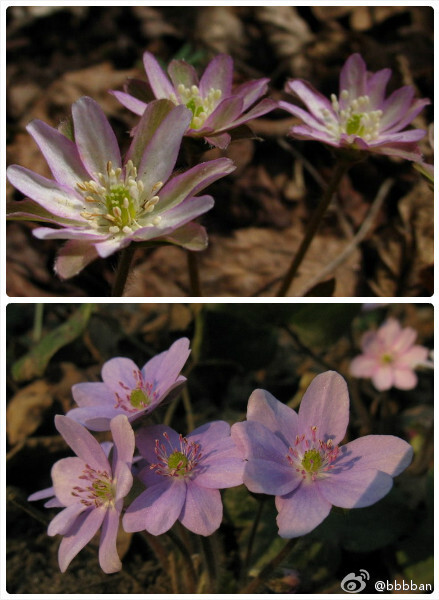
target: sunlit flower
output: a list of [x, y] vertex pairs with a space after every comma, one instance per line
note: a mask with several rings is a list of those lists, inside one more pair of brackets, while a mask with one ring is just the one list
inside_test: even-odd
[[300, 139], [321, 141], [334, 147], [352, 149], [400, 157], [415, 161], [421, 160], [421, 154], [417, 142], [427, 133], [421, 129], [404, 130], [430, 101], [426, 99], [415, 99], [413, 86], [408, 85], [394, 91], [389, 97], [385, 99], [385, 90], [391, 75], [391, 69], [383, 69], [375, 73], [369, 73], [360, 54], [353, 54], [348, 58], [341, 71], [340, 78], [339, 97], [332, 93], [330, 101], [307, 82], [299, 79], [288, 80], [285, 90], [295, 95], [304, 103], [308, 111], [284, 101], [279, 102], [279, 106], [301, 119], [303, 123], [292, 128], [290, 132], [291, 136]]
[[206, 536], [212, 534], [221, 524], [223, 509], [219, 489], [241, 485], [244, 465], [242, 458], [230, 436], [230, 427], [225, 421], [217, 421], [201, 425], [185, 438], [166, 425], [158, 425], [142, 428], [136, 437], [137, 447], [148, 465], [139, 473], [139, 477], [147, 487], [129, 506], [123, 519], [123, 527], [127, 532], [146, 530], [154, 535], [159, 535], [169, 530], [177, 520], [194, 533]]
[[[105, 573], [112, 573], [120, 570], [122, 566], [116, 548], [116, 540], [124, 498], [131, 489], [133, 480], [131, 466], [134, 450], [134, 433], [125, 415], [118, 415], [111, 423], [111, 430], [114, 442], [112, 464], [109, 463], [105, 450], [83, 426], [65, 416], [57, 415], [55, 419], [56, 428], [78, 456], [59, 460], [53, 465], [51, 473], [54, 487], [35, 493], [28, 498], [32, 501], [55, 496], [44, 505], [48, 507], [63, 507], [64, 509], [53, 518], [48, 527], [48, 535], [53, 536], [59, 534], [63, 536], [59, 549], [58, 556], [60, 571], [65, 572], [71, 561], [78, 553], [93, 537], [102, 526], [99, 549], [99, 563]], [[106, 451], [112, 445], [106, 445]]]
[[405, 390], [412, 389], [417, 385], [417, 377], [414, 370], [417, 366], [424, 363], [427, 359], [429, 351], [426, 347], [415, 344], [418, 333], [411, 327], [402, 328], [399, 322], [394, 318], [388, 318], [378, 330], [366, 332], [362, 337], [361, 344], [363, 353], [353, 359], [350, 365], [350, 373], [356, 377], [370, 378], [376, 389], [383, 391], [394, 387]]
[[154, 411], [160, 403], [172, 393], [176, 394], [186, 382], [186, 378], [179, 374], [190, 353], [188, 338], [181, 338], [173, 343], [169, 349], [153, 357], [140, 370], [130, 358], [120, 357], [111, 359], [102, 366], [102, 382], [89, 382], [75, 384], [72, 388], [72, 395], [79, 408], [75, 408], [69, 411], [67, 415], [94, 431], [104, 431], [109, 430], [111, 421], [117, 414], [125, 414], [131, 422]]
[[223, 158], [199, 164], [190, 170], [171, 178], [183, 136], [193, 114], [183, 106], [175, 106], [167, 100], [152, 102], [145, 111], [123, 162], [115, 135], [103, 111], [95, 101], [84, 96], [72, 105], [72, 113], [75, 141], [70, 140], [57, 130], [38, 120], [31, 122], [27, 128], [39, 146], [56, 180], [48, 179], [20, 166], [12, 165], [7, 170], [8, 179], [14, 186], [31, 199], [13, 205], [10, 218], [43, 221], [59, 228], [40, 227], [33, 230], [34, 235], [41, 239], [69, 239], [58, 255], [55, 268], [60, 277], [67, 278], [76, 274], [97, 257], [106, 257], [134, 242], [170, 242], [196, 251], [205, 248], [207, 241], [205, 229], [191, 221], [211, 208], [214, 202], [211, 196], [194, 196], [210, 184], [235, 169], [230, 159]]
[[246, 460], [244, 483], [251, 492], [276, 495], [277, 521], [280, 537], [291, 538], [307, 534], [321, 523], [329, 515], [332, 505], [344, 508], [359, 508], [374, 504], [389, 492], [392, 486], [392, 478], [402, 472], [411, 463], [413, 452], [411, 446], [400, 438], [389, 435], [368, 435], [340, 446], [345, 434], [349, 418], [349, 398], [346, 383], [338, 373], [329, 371], [316, 377], [304, 394], [298, 413], [263, 390], [255, 390], [248, 401], [247, 421], [232, 425], [232, 437]]
[[[217, 55], [207, 66], [200, 80], [194, 68], [183, 60], [172, 60], [168, 69], [169, 78], [164, 72], [155, 57], [149, 52], [144, 52], [143, 60], [149, 84], [155, 98], [167, 98], [177, 105], [183, 105], [190, 109], [192, 116], [186, 132], [187, 136], [205, 138], [208, 143], [221, 148], [226, 148], [232, 139], [227, 132], [276, 108], [276, 103], [268, 98], [254, 105], [266, 92], [269, 79], [264, 78], [248, 82], [232, 89], [233, 69], [233, 60], [228, 54]], [[147, 105], [146, 102], [126, 92], [111, 91], [124, 106], [138, 115], [142, 115]], [[146, 88], [144, 95], [149, 94]]]

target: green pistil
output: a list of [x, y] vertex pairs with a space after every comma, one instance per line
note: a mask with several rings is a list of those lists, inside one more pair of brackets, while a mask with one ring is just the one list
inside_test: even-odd
[[[136, 212], [133, 199], [127, 189], [124, 185], [118, 185], [111, 188], [111, 190], [105, 197], [106, 207], [109, 214], [116, 217], [118, 225], [122, 228], [126, 226], [129, 226], [136, 216]], [[120, 210], [120, 215], [115, 214], [114, 210], [115, 208]]]
[[168, 457], [168, 465], [169, 469], [176, 469], [180, 470], [182, 468], [184, 469], [188, 464], [188, 460], [186, 456], [181, 452], [175, 451]]
[[101, 499], [106, 501], [112, 498], [113, 494], [113, 491], [111, 482], [107, 480], [107, 481], [99, 479], [92, 482], [92, 487], [97, 497]]
[[354, 113], [350, 117], [346, 124], [346, 133], [349, 135], [354, 135], [363, 136], [365, 132], [365, 129], [362, 123], [362, 114]]
[[393, 357], [389, 354], [384, 354], [382, 357], [382, 363], [387, 364], [389, 364], [393, 362]]
[[306, 451], [302, 460], [302, 465], [305, 471], [309, 473], [313, 473], [318, 471], [322, 464], [322, 459], [320, 454], [318, 450], [313, 449]]
[[131, 391], [130, 400], [131, 405], [135, 408], [142, 408], [149, 405], [151, 401], [147, 394], [141, 389], [138, 388]]

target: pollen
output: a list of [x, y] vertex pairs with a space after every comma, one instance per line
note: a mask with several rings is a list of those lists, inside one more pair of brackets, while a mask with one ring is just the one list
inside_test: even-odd
[[374, 141], [378, 138], [380, 131], [380, 123], [383, 112], [382, 110], [372, 110], [369, 96], [363, 95], [352, 99], [348, 90], [342, 90], [339, 98], [334, 94], [331, 95], [331, 103], [333, 112], [326, 108], [322, 109], [322, 116], [326, 126], [327, 130], [338, 142], [343, 134], [344, 135], [363, 138], [366, 142]]
[[193, 113], [193, 117], [190, 126], [193, 129], [197, 129], [201, 128], [208, 117], [216, 108], [222, 97], [222, 92], [220, 89], [210, 88], [207, 94], [203, 97], [202, 97], [198, 86], [194, 85], [187, 87], [184, 84], [180, 83], [177, 87], [178, 98], [175, 94], [170, 98], [177, 104], [184, 104]]

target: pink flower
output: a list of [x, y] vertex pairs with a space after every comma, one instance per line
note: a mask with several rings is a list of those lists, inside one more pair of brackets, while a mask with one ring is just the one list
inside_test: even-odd
[[423, 129], [404, 130], [430, 101], [426, 99], [414, 99], [414, 88], [408, 85], [394, 91], [389, 97], [385, 99], [385, 89], [391, 75], [391, 69], [384, 69], [374, 73], [369, 73], [360, 54], [353, 54], [348, 58], [341, 71], [340, 78], [339, 97], [332, 93], [330, 101], [312, 87], [308, 82], [298, 79], [287, 81], [286, 91], [296, 95], [306, 106], [308, 111], [284, 101], [279, 102], [279, 106], [301, 119], [303, 124], [292, 127], [290, 134], [295, 138], [309, 140], [316, 140], [338, 148], [348, 148], [405, 158], [416, 162], [422, 159], [417, 143], [426, 133]]
[[111, 91], [124, 106], [138, 115], [142, 116], [148, 104], [143, 99], [152, 93], [156, 99], [167, 98], [177, 105], [185, 105], [193, 114], [185, 135], [192, 137], [204, 137], [209, 144], [225, 149], [232, 139], [228, 131], [237, 127], [276, 108], [276, 103], [270, 99], [265, 99], [254, 105], [267, 91], [268, 78], [263, 78], [245, 83], [232, 90], [233, 68], [233, 61], [230, 56], [223, 54], [216, 56], [207, 66], [200, 80], [194, 68], [183, 60], [172, 60], [168, 68], [169, 77], [165, 74], [155, 57], [147, 51], [142, 57], [150, 88], [141, 82], [136, 81], [137, 93], [142, 91], [142, 100], [125, 92]]
[[424, 362], [428, 356], [428, 349], [414, 343], [418, 333], [411, 327], [402, 328], [399, 322], [394, 318], [390, 318], [376, 331], [369, 331], [364, 334], [361, 341], [362, 354], [353, 359], [350, 366], [350, 373], [356, 377], [371, 378], [374, 386], [380, 391], [389, 390], [392, 386], [404, 390], [413, 389], [417, 384], [417, 377], [414, 371], [417, 365]]
[[123, 161], [115, 135], [101, 107], [90, 97], [82, 97], [72, 105], [72, 112], [75, 140], [70, 140], [57, 130], [38, 120], [32, 122], [26, 127], [39, 146], [54, 176], [54, 180], [48, 179], [18, 165], [12, 165], [7, 170], [8, 180], [30, 199], [14, 204], [10, 218], [41, 221], [58, 227], [37, 227], [32, 234], [41, 239], [68, 239], [59, 254], [54, 269], [62, 279], [74, 276], [98, 256], [105, 258], [135, 242], [164, 242], [179, 245], [191, 250], [203, 250], [207, 244], [207, 236], [203, 227], [192, 221], [213, 207], [214, 202], [211, 196], [197, 194], [214, 181], [230, 173], [235, 167], [230, 159], [222, 158], [199, 164], [185, 172], [172, 176], [183, 136], [193, 115], [185, 106], [176, 106], [167, 100], [159, 100], [149, 104], [140, 121], [135, 135]]

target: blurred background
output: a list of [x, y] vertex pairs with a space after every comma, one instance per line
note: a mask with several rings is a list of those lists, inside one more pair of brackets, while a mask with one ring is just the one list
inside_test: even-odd
[[[156, 556], [140, 534], [121, 534], [117, 544], [124, 570], [108, 577], [99, 568], [95, 539], [74, 559], [65, 575], [58, 572], [57, 553], [60, 537], [47, 537], [47, 524], [58, 510], [43, 508], [43, 502], [27, 503], [27, 495], [51, 485], [50, 470], [53, 463], [71, 453], [54, 426], [54, 414], [64, 414], [74, 406], [70, 388], [75, 382], [99, 381], [102, 364], [117, 355], [132, 358], [139, 367], [180, 337], [187, 336], [191, 341], [192, 353], [182, 373], [189, 379], [182, 395], [154, 411], [158, 419], [185, 435], [207, 421], [222, 419], [230, 424], [245, 419], [248, 397], [255, 388], [264, 388], [296, 410], [313, 376], [333, 368], [347, 379], [351, 401], [350, 422], [344, 443], [367, 434], [394, 434], [408, 441], [414, 449], [414, 461], [397, 479], [390, 493], [374, 506], [349, 511], [333, 508], [328, 518], [314, 531], [299, 539], [289, 558], [276, 569], [260, 593], [340, 593], [340, 583], [347, 574], [365, 568], [372, 577], [364, 592], [373, 592], [373, 581], [380, 580], [433, 584], [433, 370], [428, 365], [417, 368], [418, 383], [414, 389], [378, 392], [369, 380], [350, 377], [349, 362], [361, 352], [360, 341], [364, 332], [377, 329], [389, 316], [417, 331], [417, 343], [433, 349], [433, 308], [427, 304], [366, 305], [345, 303], [323, 304], [54, 304], [12, 304], [7, 308], [7, 589], [9, 593], [183, 593], [179, 578], [185, 571], [178, 554], [175, 558], [175, 578], [162, 571]], [[277, 534], [273, 496], [252, 496], [244, 486], [223, 490], [224, 520], [213, 541], [220, 572], [220, 592], [234, 593], [255, 515], [262, 502], [262, 513], [250, 563], [252, 576], [286, 544]], [[197, 557], [197, 542], [189, 531], [186, 542]], [[107, 434], [96, 435], [101, 442]]]
[[[57, 126], [69, 115], [71, 104], [84, 94], [94, 97], [104, 108], [125, 149], [137, 118], [120, 106], [107, 90], [121, 88], [128, 77], [145, 78], [141, 55], [146, 49], [154, 53], [165, 67], [173, 58], [184, 58], [201, 72], [215, 53], [229, 53], [235, 62], [235, 85], [254, 78], [269, 77], [272, 98], [293, 100], [282, 91], [287, 78], [306, 78], [324, 94], [337, 93], [340, 69], [350, 54], [360, 52], [372, 72], [389, 66], [393, 71], [389, 92], [403, 85], [413, 85], [418, 96], [433, 99], [433, 8], [419, 6], [285, 7], [188, 7], [112, 6], [108, 7], [14, 6], [7, 9], [7, 160], [49, 176], [45, 161], [24, 127], [35, 117]], [[323, 183], [329, 179], [334, 162], [330, 149], [314, 142], [291, 141], [285, 136], [296, 119], [280, 109], [250, 124], [259, 140], [236, 140], [225, 153], [206, 147], [205, 160], [224, 154], [236, 161], [237, 171], [209, 188], [216, 201], [214, 209], [201, 218], [210, 235], [210, 246], [200, 257], [203, 294], [209, 296], [271, 296], [302, 237], [305, 224], [321, 198]], [[430, 296], [433, 292], [433, 192], [409, 162], [375, 156], [352, 169], [344, 180], [337, 201], [332, 205], [291, 290], [291, 295], [348, 296]], [[76, 278], [63, 283], [53, 275], [53, 262], [61, 241], [39, 241], [31, 235], [35, 223], [8, 223], [7, 291], [10, 296], [104, 296], [113, 277], [115, 257], [95, 262]], [[128, 296], [188, 296], [189, 288], [185, 255], [179, 248], [161, 247], [147, 257], [144, 250], [136, 252], [134, 273], [126, 292]], [[417, 118], [414, 126], [432, 130], [433, 108], [431, 104]], [[420, 144], [428, 162], [434, 161], [428, 135]], [[351, 250], [340, 265], [332, 263], [348, 245]], [[7, 201], [21, 199], [8, 183]], [[353, 240], [360, 227], [364, 227], [360, 244]], [[373, 206], [377, 213], [371, 220], [366, 218]], [[381, 199], [382, 185], [387, 180], [389, 186]]]

